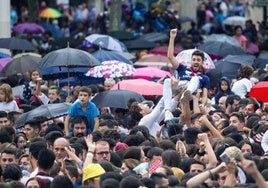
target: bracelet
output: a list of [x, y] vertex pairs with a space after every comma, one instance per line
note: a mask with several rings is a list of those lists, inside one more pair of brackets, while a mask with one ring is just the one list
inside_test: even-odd
[[211, 171], [212, 170], [208, 170], [210, 179], [213, 180], [214, 180], [214, 176]]
[[88, 151], [88, 153], [94, 154], [94, 152], [92, 151]]

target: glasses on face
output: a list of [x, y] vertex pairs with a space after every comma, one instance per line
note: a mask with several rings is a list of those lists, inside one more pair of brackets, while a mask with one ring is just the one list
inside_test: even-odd
[[101, 155], [101, 156], [110, 154], [110, 152], [108, 151], [104, 151], [96, 153], [97, 155]]

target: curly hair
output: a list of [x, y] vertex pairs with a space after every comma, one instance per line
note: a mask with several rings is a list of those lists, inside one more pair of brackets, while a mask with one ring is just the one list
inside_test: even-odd
[[252, 75], [254, 71], [253, 67], [252, 67], [248, 65], [241, 65], [238, 71], [238, 73], [239, 77], [243, 78], [247, 78], [249, 79]]
[[142, 109], [140, 107], [138, 102], [133, 102], [129, 110], [129, 113], [132, 119], [134, 119], [138, 121], [142, 118], [142, 114], [140, 113]]

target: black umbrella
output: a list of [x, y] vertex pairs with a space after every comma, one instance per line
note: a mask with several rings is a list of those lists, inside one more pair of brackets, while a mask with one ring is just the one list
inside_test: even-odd
[[243, 64], [252, 65], [254, 61], [255, 57], [256, 56], [244, 54], [246, 55], [229, 55], [223, 59], [215, 62], [215, 65], [216, 69], [207, 71], [206, 75], [207, 74], [209, 76], [210, 80], [212, 86], [218, 85], [219, 81], [222, 76], [226, 76], [227, 78], [232, 79], [237, 78], [238, 74], [238, 70], [241, 65]]
[[15, 127], [18, 128], [22, 127], [26, 124], [25, 123], [35, 120], [38, 117], [42, 116], [47, 118], [48, 119], [53, 119], [58, 117], [63, 116], [67, 114], [68, 110], [71, 105], [70, 103], [58, 103], [54, 104], [48, 104], [42, 105], [30, 111], [23, 114], [19, 117], [15, 123]]
[[31, 51], [35, 51], [36, 49], [36, 47], [30, 42], [24, 39], [17, 38], [13, 37], [9, 38], [0, 38], [0, 48], [3, 48], [13, 50]]
[[227, 42], [213, 41], [209, 41], [202, 44], [197, 48], [209, 54], [210, 55], [218, 56], [222, 57], [222, 58], [227, 56], [228, 55], [238, 55], [245, 54], [242, 48], [238, 46], [232, 45], [231, 44]]
[[61, 67], [59, 66], [66, 67], [80, 67], [78, 66], [87, 67], [91, 67], [95, 66], [100, 65], [100, 63], [97, 59], [87, 52], [77, 49], [67, 47], [67, 48], [56, 50], [49, 53], [43, 57], [40, 63], [40, 67], [57, 67], [55, 66]]
[[131, 40], [135, 38], [134, 34], [130, 32], [125, 31], [121, 31], [119, 30], [117, 31], [112, 31], [108, 32], [108, 35], [113, 37], [121, 41], [126, 40]]
[[141, 36], [140, 39], [146, 40], [152, 42], [156, 42], [167, 41], [169, 38], [167, 34], [168, 33], [160, 32], [151, 32], [153, 33], [148, 33]]
[[137, 39], [135, 40], [125, 41], [125, 46], [126, 44], [127, 49], [132, 50], [150, 49], [155, 47], [157, 45], [153, 42], [152, 42], [145, 40], [141, 39]]
[[6, 76], [19, 73], [25, 73], [25, 72], [33, 70], [38, 68], [40, 64], [39, 64], [41, 60], [41, 57], [29, 55], [23, 55], [23, 56], [13, 59], [12, 61], [5, 66], [1, 72], [2, 77], [3, 76]]
[[108, 107], [121, 108], [126, 109], [127, 107], [127, 103], [130, 98], [134, 98], [139, 102], [143, 102], [141, 101], [145, 100], [143, 96], [135, 92], [134, 92], [127, 90], [108, 90], [110, 91], [105, 91], [98, 94], [92, 99], [92, 102], [95, 103], [98, 108], [104, 107]]
[[111, 51], [103, 49], [100, 49], [100, 50], [93, 52], [92, 55], [101, 62], [106, 61], [113, 60], [117, 60], [121, 62], [128, 63], [126, 64], [131, 64], [132, 66], [132, 62], [130, 61], [122, 55], [121, 54], [123, 53], [119, 53], [115, 51]]

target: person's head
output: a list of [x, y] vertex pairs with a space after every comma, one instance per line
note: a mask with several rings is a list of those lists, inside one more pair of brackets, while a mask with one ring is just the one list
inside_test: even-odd
[[144, 186], [143, 185], [139, 179], [137, 177], [133, 176], [128, 176], [124, 178], [123, 178], [121, 182], [120, 183], [120, 188], [127, 188], [125, 187], [130, 188], [139, 188], [140, 186]]
[[39, 71], [38, 70], [34, 70], [30, 72], [30, 80], [32, 81], [36, 81], [41, 75]]
[[47, 145], [46, 146], [46, 142], [42, 141], [35, 141], [37, 142], [32, 142], [29, 147], [29, 154], [30, 160], [34, 160], [37, 161], [39, 153], [42, 149], [46, 149]]
[[40, 122], [36, 121], [30, 121], [32, 122], [27, 122], [24, 127], [24, 131], [26, 135], [27, 139], [31, 140], [32, 139], [39, 136], [41, 129], [41, 127]]
[[179, 167], [181, 160], [180, 156], [176, 150], [167, 150], [163, 152], [162, 155], [162, 161], [163, 165], [166, 165], [172, 167]]
[[51, 170], [54, 164], [56, 157], [54, 153], [53, 152], [53, 151], [46, 149], [44, 149], [40, 151], [38, 155], [37, 165], [40, 170], [49, 171]]
[[167, 176], [161, 173], [151, 173], [153, 174], [150, 176], [151, 180], [152, 178], [155, 184], [155, 187], [168, 186], [168, 180]]
[[52, 85], [51, 87], [50, 85], [48, 92], [48, 96], [50, 103], [52, 103], [59, 99], [60, 97], [60, 92], [58, 87], [54, 85]]
[[88, 121], [86, 116], [76, 116], [78, 117], [74, 117], [71, 121], [71, 125], [73, 129], [73, 135], [76, 137], [82, 137], [87, 135], [87, 131], [89, 126]]
[[139, 165], [140, 161], [135, 159], [129, 158], [128, 159], [124, 159], [122, 162], [121, 168], [120, 172], [123, 174], [125, 172], [129, 170], [133, 170], [135, 167]]
[[67, 139], [60, 137], [62, 138], [58, 138], [54, 141], [53, 148], [53, 152], [54, 152], [56, 156], [56, 160], [59, 161], [57, 160], [65, 159], [67, 157], [67, 153], [65, 149], [66, 146], [68, 149], [69, 145], [69, 141]]
[[50, 188], [73, 188], [73, 184], [71, 180], [66, 176], [62, 175], [56, 175], [58, 176], [54, 177], [52, 182], [51, 183]]
[[144, 161], [144, 159], [145, 155], [141, 147], [137, 146], [130, 146], [132, 147], [128, 147], [125, 151], [123, 157], [125, 159], [135, 159], [139, 161]]
[[200, 129], [201, 127], [201, 123], [199, 119], [204, 115], [201, 113], [194, 113], [193, 115], [192, 113], [190, 120], [191, 124], [191, 128], [192, 127]]
[[78, 98], [81, 104], [84, 105], [82, 104], [87, 104], [91, 97], [92, 93], [90, 88], [85, 86], [82, 86], [79, 90], [78, 94]]
[[0, 85], [0, 102], [10, 102], [14, 100], [14, 99], [11, 86], [9, 84], [3, 83], [5, 84]]
[[108, 142], [103, 140], [99, 140], [101, 141], [97, 141], [96, 144], [94, 156], [97, 161], [99, 162], [103, 160], [105, 160], [110, 161], [111, 157], [111, 155], [110, 146]]
[[238, 72], [239, 77], [244, 78], [250, 79], [250, 78], [252, 75], [254, 71], [253, 67], [249, 65], [242, 64], [239, 69]]
[[217, 181], [219, 184], [219, 185], [223, 186], [225, 183], [226, 178], [228, 175], [229, 174], [227, 170], [224, 171], [219, 173], [218, 174]]
[[249, 141], [243, 140], [240, 142], [239, 141], [238, 148], [241, 150], [242, 154], [251, 153], [252, 153], [252, 149], [253, 151], [252, 146], [252, 145]]
[[32, 177], [29, 179], [28, 180], [25, 185], [26, 185], [26, 188], [46, 188], [46, 184], [45, 184], [44, 180], [38, 177]]
[[242, 27], [243, 26], [238, 25], [236, 27], [235, 25], [234, 31], [236, 36], [241, 36], [242, 34], [242, 30], [243, 32]]
[[111, 89], [111, 87], [113, 87], [116, 83], [114, 79], [112, 78], [107, 78], [106, 80], [105, 78], [104, 85], [104, 90], [106, 91]]
[[226, 110], [226, 104], [227, 96], [223, 96], [219, 98], [219, 100], [218, 105], [221, 110], [224, 111]]
[[0, 162], [2, 169], [5, 169], [7, 165], [12, 164], [17, 164], [18, 162], [17, 154], [17, 150], [15, 149], [9, 148], [7, 148], [3, 150], [1, 154], [1, 158]]
[[230, 80], [226, 77], [225, 76], [221, 78], [220, 85], [220, 89], [222, 92], [226, 92], [230, 90]]
[[205, 164], [199, 161], [195, 160], [190, 166], [190, 172], [198, 173], [198, 174], [202, 173], [205, 169]]
[[100, 176], [103, 174], [105, 174], [105, 171], [100, 164], [96, 163], [92, 163], [83, 169], [83, 174], [82, 181], [84, 185], [91, 185], [95, 188], [99, 188], [99, 184]]
[[20, 181], [20, 180], [22, 177], [22, 171], [19, 165], [17, 164], [8, 164], [4, 170], [2, 176], [2, 177], [4, 181], [9, 181], [13, 180], [16, 181]]
[[21, 132], [19, 133], [17, 133], [15, 137], [14, 142], [18, 148], [19, 149], [24, 149], [26, 145], [27, 139], [25, 133]]
[[195, 50], [192, 54], [191, 61], [191, 67], [195, 72], [199, 71], [203, 72], [203, 65], [204, 59], [205, 57], [203, 52], [199, 50]]
[[0, 111], [0, 127], [6, 126], [10, 124], [10, 121], [9, 121], [7, 112], [3, 111]]
[[26, 170], [27, 171], [32, 172], [33, 168], [32, 170], [32, 167], [29, 156], [28, 154], [24, 154], [20, 156], [18, 162], [19, 165], [22, 170]]
[[233, 126], [237, 128], [238, 131], [243, 131], [243, 129], [245, 125], [245, 118], [243, 114], [238, 112], [234, 112], [230, 114], [229, 122], [229, 126]]

